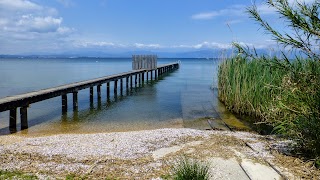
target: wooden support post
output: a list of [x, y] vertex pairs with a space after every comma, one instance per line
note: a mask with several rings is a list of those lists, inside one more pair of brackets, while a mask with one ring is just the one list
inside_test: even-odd
[[64, 94], [60, 97], [62, 97], [62, 113], [67, 113], [68, 107], [67, 94]]
[[145, 78], [145, 74], [146, 73], [142, 72], [142, 84], [144, 84]]
[[106, 86], [107, 94], [107, 99], [109, 102], [110, 98], [110, 82], [107, 82]]
[[10, 111], [10, 115], [9, 128], [10, 132], [16, 132], [17, 130], [16, 126], [17, 122], [17, 108], [12, 109]]
[[127, 76], [126, 79], [126, 90], [130, 89], [129, 88], [129, 76]]
[[90, 105], [93, 105], [93, 95], [94, 97], [93, 87], [90, 87]]
[[149, 72], [148, 70], [146, 73], [146, 80], [148, 83], [149, 74], [148, 76]]
[[123, 78], [121, 78], [120, 81], [120, 95], [123, 96]]
[[150, 79], [152, 82], [153, 78], [153, 70], [151, 70], [150, 73]]
[[97, 98], [100, 99], [101, 99], [101, 85], [98, 85], [97, 88]]
[[155, 69], [154, 73], [155, 71], [155, 80], [156, 80], [158, 76], [157, 73], [157, 69]]
[[115, 80], [114, 83], [114, 97], [117, 97], [117, 84], [118, 80]]
[[141, 82], [140, 81], [140, 74], [141, 73], [137, 74], [138, 84], [138, 86]]
[[143, 84], [142, 81], [142, 73], [139, 73], [139, 84]]
[[27, 110], [28, 106], [24, 106], [20, 108], [20, 112], [21, 126], [21, 130], [27, 129], [28, 127], [28, 123]]
[[135, 87], [137, 87], [137, 74], [135, 74]]
[[132, 90], [133, 86], [133, 78], [131, 74], [130, 76], [130, 87]]
[[78, 91], [74, 91], [76, 92], [73, 92], [73, 110], [76, 111], [78, 110]]

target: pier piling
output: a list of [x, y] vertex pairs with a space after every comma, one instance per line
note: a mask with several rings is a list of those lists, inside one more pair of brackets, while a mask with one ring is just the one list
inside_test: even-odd
[[76, 92], [73, 92], [73, 110], [76, 111], [78, 110], [78, 91], [74, 91]]
[[20, 112], [21, 126], [21, 130], [27, 129], [28, 127], [28, 123], [27, 110], [28, 106], [24, 106], [20, 108]]
[[93, 104], [93, 95], [94, 97], [93, 87], [90, 87], [90, 104]]
[[10, 132], [16, 132], [17, 130], [16, 126], [17, 120], [17, 108], [14, 108], [10, 110], [10, 115], [9, 128]]
[[120, 81], [120, 95], [123, 96], [123, 78], [121, 78]]
[[107, 82], [106, 86], [107, 94], [107, 99], [109, 102], [110, 98], [110, 82]]
[[67, 98], [67, 94], [64, 94], [60, 97], [62, 97], [62, 113], [67, 113], [68, 106], [67, 103], [68, 103]]
[[101, 85], [97, 85], [97, 98], [100, 99], [101, 99]]

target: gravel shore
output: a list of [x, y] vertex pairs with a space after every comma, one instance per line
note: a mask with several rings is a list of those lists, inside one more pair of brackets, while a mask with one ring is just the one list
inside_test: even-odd
[[[180, 156], [185, 156], [196, 159], [205, 160], [209, 158], [216, 157], [228, 159], [232, 158], [240, 160], [244, 157], [263, 163], [263, 159], [273, 160], [274, 157], [268, 148], [270, 143], [275, 143], [270, 138], [246, 132], [206, 131], [183, 128], [177, 129], [163, 129], [139, 131], [108, 133], [86, 134], [64, 134], [40, 137], [23, 137], [15, 135], [0, 136], [0, 170], [19, 171], [31, 173], [36, 175], [41, 179], [63, 179], [68, 175], [73, 174], [78, 177], [82, 177], [98, 179], [112, 178], [116, 177], [122, 179], [149, 179], [158, 178], [171, 172], [170, 168]], [[251, 150], [256, 148], [256, 152]], [[285, 171], [285, 168], [279, 168]]]

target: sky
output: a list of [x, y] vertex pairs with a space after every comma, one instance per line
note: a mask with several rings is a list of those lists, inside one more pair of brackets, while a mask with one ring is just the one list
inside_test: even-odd
[[[0, 0], [0, 54], [57, 54], [84, 51], [109, 52], [146, 51], [161, 52], [159, 51], [178, 52], [195, 51], [205, 49], [229, 49], [234, 41], [254, 46], [258, 48], [270, 48], [276, 45], [271, 36], [265, 33], [249, 16], [245, 9], [252, 5], [254, 1], [248, 0]], [[263, 17], [274, 27], [284, 31], [286, 28], [274, 10], [269, 7], [263, 0], [256, 0], [255, 3]]]

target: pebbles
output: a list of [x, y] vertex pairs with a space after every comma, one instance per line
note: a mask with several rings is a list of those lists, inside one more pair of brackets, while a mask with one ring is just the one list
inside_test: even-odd
[[66, 134], [43, 137], [27, 138], [23, 141], [3, 147], [0, 146], [0, 153], [6, 149], [9, 150], [15, 150], [21, 153], [37, 153], [48, 157], [56, 155], [63, 155], [69, 158], [80, 160], [84, 160], [90, 157], [104, 157], [108, 156], [113, 158], [128, 159], [133, 159], [141, 157], [159, 148], [167, 147], [178, 141], [182, 141], [187, 138], [203, 137], [207, 137], [212, 133], [203, 131], [190, 129], [157, 129], [159, 130], [127, 132], [109, 133], [87, 134]]
[[[177, 129], [163, 129], [139, 131], [110, 133], [84, 134], [64, 134], [41, 137], [20, 137], [16, 135], [0, 136], [0, 170], [16, 170], [35, 173], [42, 172], [44, 174], [37, 174], [38, 177], [60, 177], [64, 178], [67, 174], [74, 173], [79, 176], [88, 175], [93, 178], [98, 177], [108, 177], [112, 171], [111, 177], [136, 177], [148, 179], [155, 178], [167, 173], [170, 163], [175, 161], [181, 154], [186, 154], [195, 158], [208, 158], [212, 157], [233, 158], [239, 157], [232, 150], [242, 153], [246, 158], [251, 157], [270, 157], [270, 154], [264, 143], [263, 136], [245, 132], [210, 131], [206, 131], [183, 128]], [[244, 144], [249, 144], [258, 152], [254, 152]], [[173, 150], [171, 150], [175, 147], [179, 147]]]

